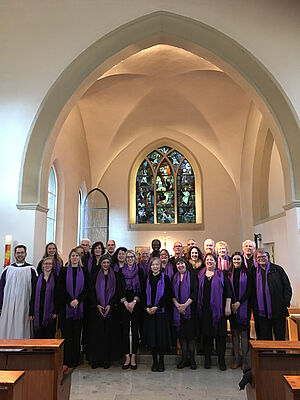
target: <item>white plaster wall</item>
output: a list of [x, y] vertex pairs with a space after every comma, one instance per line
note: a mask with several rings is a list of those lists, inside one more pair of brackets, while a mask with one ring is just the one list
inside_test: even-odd
[[[204, 239], [211, 236], [215, 241], [224, 240], [228, 241], [231, 251], [240, 249], [241, 238], [240, 231], [240, 222], [239, 201], [237, 193], [231, 179], [217, 159], [199, 144], [182, 135], [173, 138], [184, 143], [186, 147], [193, 150], [193, 154], [201, 166], [203, 177], [203, 183], [204, 231], [168, 231], [167, 223], [165, 228], [168, 238], [167, 248], [172, 252], [173, 244], [178, 239], [185, 244], [189, 238], [194, 238], [202, 249]], [[130, 248], [143, 245], [150, 245], [152, 238], [161, 238], [163, 231], [139, 231], [128, 231], [128, 188], [130, 168], [137, 153], [143, 149], [145, 139], [138, 139], [119, 154], [113, 161], [100, 181], [99, 188], [105, 192], [109, 199], [110, 215], [110, 237], [116, 241], [117, 246], [123, 245]]]
[[268, 190], [269, 208], [269, 215], [272, 216], [283, 212], [283, 207], [285, 204], [284, 181], [283, 171], [281, 162], [278, 150], [276, 145], [274, 141], [272, 150], [270, 163], [269, 184]]
[[293, 290], [292, 304], [298, 307], [300, 304], [300, 278], [298, 261], [300, 258], [300, 222], [299, 224], [300, 212], [297, 217], [297, 209], [293, 207], [293, 209], [286, 211], [286, 216], [281, 217], [255, 226], [254, 229], [255, 233], [262, 233], [262, 246], [267, 243], [274, 243], [275, 255], [275, 263], [280, 265], [284, 268], [290, 279]]

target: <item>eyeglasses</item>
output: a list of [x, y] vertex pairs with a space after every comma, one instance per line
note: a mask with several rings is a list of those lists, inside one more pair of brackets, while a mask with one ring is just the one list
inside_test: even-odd
[[128, 256], [125, 258], [136, 258], [133, 256]]

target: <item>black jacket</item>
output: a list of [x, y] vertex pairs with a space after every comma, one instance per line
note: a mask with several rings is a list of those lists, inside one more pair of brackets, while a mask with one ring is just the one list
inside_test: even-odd
[[[292, 294], [292, 289], [287, 275], [282, 267], [276, 264], [270, 263], [270, 268], [268, 272], [267, 279], [271, 300], [272, 310], [272, 319], [280, 318], [288, 316], [288, 312], [287, 308], [290, 306], [290, 302]], [[254, 316], [258, 316], [258, 306], [256, 288], [256, 276], [257, 272], [255, 267], [252, 272], [253, 282], [253, 298], [252, 303]]]

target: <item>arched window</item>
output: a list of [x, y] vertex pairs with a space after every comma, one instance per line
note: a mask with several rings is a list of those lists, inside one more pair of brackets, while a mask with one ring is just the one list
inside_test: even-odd
[[82, 207], [83, 197], [82, 190], [80, 187], [78, 195], [78, 242], [79, 244], [82, 238], [81, 233], [82, 235], [82, 228], [81, 230], [82, 224]]
[[90, 239], [91, 243], [93, 243], [100, 240], [104, 243], [106, 243], [108, 239], [109, 217], [109, 207], [108, 200], [105, 194], [100, 190], [96, 188], [90, 191], [85, 198], [84, 202], [83, 211], [83, 216], [82, 237]]
[[57, 181], [56, 174], [54, 168], [55, 167], [51, 167], [49, 175], [48, 188], [48, 208], [49, 210], [47, 214], [47, 222], [46, 241], [47, 243], [51, 242], [55, 242], [56, 219], [57, 194]]
[[146, 156], [139, 166], [136, 176], [136, 224], [163, 224], [167, 223], [178, 224], [197, 223], [196, 202], [195, 177], [193, 169], [190, 163], [183, 153], [169, 146], [162, 146], [157, 148]]

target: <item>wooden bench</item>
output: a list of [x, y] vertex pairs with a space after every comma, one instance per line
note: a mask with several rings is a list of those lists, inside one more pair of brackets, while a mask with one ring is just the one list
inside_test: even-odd
[[284, 376], [285, 388], [285, 400], [300, 400], [300, 376]]
[[24, 371], [0, 371], [0, 400], [22, 400], [23, 388], [23, 381], [25, 373]]
[[0, 370], [24, 370], [26, 373], [24, 378], [23, 393], [22, 399], [27, 400], [39, 399], [46, 400], [68, 400], [70, 396], [71, 378], [72, 369], [67, 368], [63, 371], [63, 340], [59, 339], [20, 339], [16, 340], [0, 340]]
[[250, 341], [251, 351], [252, 379], [252, 384], [247, 384], [247, 396], [248, 400], [284, 400], [285, 396], [285, 385], [283, 377], [285, 375], [300, 375], [300, 357], [298, 353], [300, 349], [300, 341]]

